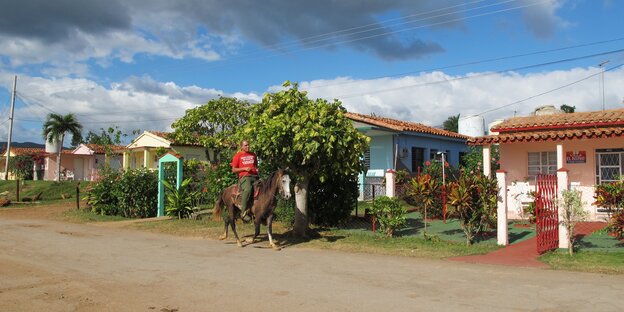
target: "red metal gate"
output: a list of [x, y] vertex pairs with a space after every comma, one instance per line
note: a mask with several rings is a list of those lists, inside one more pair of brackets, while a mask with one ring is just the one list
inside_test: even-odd
[[558, 232], [558, 224], [557, 185], [557, 179], [556, 175], [539, 174], [537, 178], [536, 195], [535, 201], [536, 205], [536, 225], [537, 247], [537, 252], [541, 254], [547, 251], [558, 248], [559, 239]]

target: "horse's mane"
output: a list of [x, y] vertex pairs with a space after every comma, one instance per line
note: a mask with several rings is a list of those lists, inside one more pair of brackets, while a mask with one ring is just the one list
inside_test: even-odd
[[260, 185], [260, 191], [259, 189], [260, 194], [263, 194], [268, 192], [273, 184], [273, 181], [275, 177], [281, 170], [277, 170], [273, 172], [269, 174], [269, 175], [266, 179], [262, 180], [262, 182]]

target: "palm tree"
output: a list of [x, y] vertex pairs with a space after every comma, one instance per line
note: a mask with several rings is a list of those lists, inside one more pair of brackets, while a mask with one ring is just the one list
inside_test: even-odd
[[61, 115], [59, 114], [52, 113], [47, 116], [46, 121], [43, 126], [43, 136], [48, 142], [53, 143], [55, 139], [60, 139], [60, 145], [58, 149], [57, 162], [57, 181], [60, 181], [61, 155], [65, 135], [68, 131], [73, 137], [82, 136], [82, 125], [77, 120], [74, 114]]
[[460, 115], [460, 114], [456, 115], [455, 115], [448, 117], [446, 121], [444, 121], [443, 125], [443, 129], [448, 131], [457, 132], [458, 132], [458, 126]]

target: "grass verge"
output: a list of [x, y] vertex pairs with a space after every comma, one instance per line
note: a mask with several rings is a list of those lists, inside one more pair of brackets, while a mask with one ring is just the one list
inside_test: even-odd
[[567, 254], [567, 250], [563, 251], [556, 251], [550, 252], [540, 257], [540, 260], [549, 265], [554, 269], [575, 271], [596, 273], [619, 274], [624, 274], [624, 251], [609, 252], [599, 251], [589, 251], [585, 252], [581, 251], [576, 253], [571, 256]]

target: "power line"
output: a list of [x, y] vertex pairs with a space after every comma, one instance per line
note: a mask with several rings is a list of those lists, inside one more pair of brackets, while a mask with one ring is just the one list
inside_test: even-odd
[[[371, 77], [364, 79], [370, 80], [403, 76], [416, 73], [425, 72], [436, 71], [467, 66], [487, 63], [518, 58], [561, 51], [609, 43], [620, 41], [624, 40], [623, 36], [618, 38], [605, 40], [569, 46], [546, 50], [537, 51], [494, 58], [455, 64], [426, 69], [415, 70], [396, 74]], [[346, 82], [336, 83], [307, 87], [306, 90], [352, 84], [360, 81], [348, 81]]]
[[390, 92], [409, 88], [426, 86], [463, 80], [473, 79], [502, 73], [512, 71], [516, 71], [540, 67], [562, 63], [574, 61], [589, 58], [617, 53], [624, 52], [624, 49], [620, 49], [577, 57], [559, 60], [543, 63], [519, 67], [507, 69], [491, 72], [487, 72], [470, 76], [466, 76], [449, 79], [428, 82], [403, 86], [399, 87], [369, 91], [344, 95], [334, 96], [337, 98], [349, 98], [362, 96], [372, 94]]
[[[541, 96], [570, 86], [581, 82], [602, 74], [602, 70], [601, 72], [589, 75], [583, 78], [567, 84], [547, 91], [525, 98], [511, 103], [507, 104], [491, 109], [485, 111], [475, 115], [481, 115], [495, 111], [510, 106]], [[624, 66], [624, 63], [619, 65], [615, 66], [605, 70], [604, 72], [614, 70], [620, 67]]]

